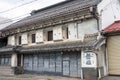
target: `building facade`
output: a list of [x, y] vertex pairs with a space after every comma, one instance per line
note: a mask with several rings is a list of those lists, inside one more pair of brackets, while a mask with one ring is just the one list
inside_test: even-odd
[[[119, 35], [120, 27], [120, 21], [118, 21], [120, 20], [116, 21], [112, 24], [106, 28], [104, 29], [103, 34], [106, 38], [106, 48], [107, 52], [106, 53], [108, 57], [107, 56], [108, 60], [107, 59], [108, 66], [108, 70], [107, 74], [110, 75], [114, 75], [112, 76], [120, 75], [119, 58], [120, 60], [119, 53], [119, 43], [120, 35], [119, 37], [120, 33]], [[120, 79], [119, 76], [117, 76], [119, 78], [116, 80], [119, 80]]]
[[120, 20], [120, 15], [119, 17], [120, 11], [120, 0], [102, 0], [98, 6], [98, 11], [100, 19], [100, 23], [101, 29], [102, 30], [113, 23], [114, 23], [114, 21]]
[[[1, 30], [1, 35], [3, 39], [7, 39], [7, 45], [1, 48], [0, 49], [0, 56], [1, 70], [5, 65], [9, 70], [11, 66], [12, 68], [12, 72], [17, 74], [18, 73], [30, 73], [49, 74], [60, 75], [64, 76], [79, 77], [83, 78], [87, 76], [92, 74], [95, 77], [99, 77], [103, 74], [100, 72], [105, 70], [104, 69], [102, 65], [101, 58], [100, 56], [102, 56], [100, 51], [102, 45], [99, 43], [103, 42], [98, 33], [99, 31], [99, 27], [97, 9], [97, 4], [101, 1], [97, 0], [68, 0], [63, 2], [32, 12], [31, 15]], [[2, 44], [6, 42], [2, 40]], [[93, 73], [89, 72], [92, 70]]]

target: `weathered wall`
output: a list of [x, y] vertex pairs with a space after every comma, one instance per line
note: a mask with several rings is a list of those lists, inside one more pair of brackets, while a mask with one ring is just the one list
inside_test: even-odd
[[49, 74], [60, 75], [67, 76], [76, 77], [80, 77], [81, 74], [80, 69], [81, 71], [81, 56], [80, 52], [51, 52], [47, 53], [41, 53], [33, 55], [31, 54], [32, 55], [28, 54], [30, 55], [24, 55], [24, 68], [25, 72], [39, 73], [42, 74]]
[[98, 32], [98, 28], [97, 21], [96, 19], [90, 19], [83, 21], [77, 24], [78, 26], [78, 30], [77, 28], [78, 32], [77, 34], [79, 39], [80, 39], [86, 34], [90, 34]]

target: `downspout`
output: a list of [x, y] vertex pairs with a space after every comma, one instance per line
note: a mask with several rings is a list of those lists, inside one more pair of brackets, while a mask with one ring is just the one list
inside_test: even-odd
[[108, 61], [108, 56], [107, 43], [107, 39], [106, 42], [105, 49], [106, 47], [105, 51], [106, 57], [106, 75], [109, 75], [108, 68], [109, 68]]
[[[108, 71], [109, 67], [108, 63], [109, 63], [108, 59], [108, 55], [107, 44], [107, 37], [105, 40], [106, 45], [105, 43], [105, 52], [106, 62], [105, 60], [106, 64], [106, 76], [109, 75], [109, 69]], [[105, 37], [106, 36], [108, 35], [104, 35], [107, 33], [102, 32], [101, 35]]]
[[[82, 65], [81, 65], [81, 73], [80, 77], [81, 75], [81, 80], [84, 80], [84, 76], [83, 72]], [[82, 48], [81, 53], [81, 64], [82, 64], [82, 54], [84, 53]]]

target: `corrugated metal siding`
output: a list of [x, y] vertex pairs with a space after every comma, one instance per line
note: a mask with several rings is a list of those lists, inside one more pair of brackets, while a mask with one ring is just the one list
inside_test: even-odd
[[112, 36], [108, 38], [108, 43], [107, 41], [108, 47], [107, 45], [108, 49], [108, 58], [109, 70], [109, 74], [114, 75], [120, 75], [120, 36]]

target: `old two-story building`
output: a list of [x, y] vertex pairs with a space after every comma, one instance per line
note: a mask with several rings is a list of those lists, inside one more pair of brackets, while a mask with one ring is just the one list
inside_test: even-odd
[[[99, 32], [100, 27], [99, 26], [99, 21], [97, 11], [97, 6], [100, 1], [101, 0], [66, 0], [66, 1], [38, 10], [32, 12], [31, 15], [17, 22], [12, 24], [1, 30], [1, 33], [2, 39], [6, 39], [1, 41], [2, 43], [6, 43], [8, 44], [0, 49], [0, 69], [2, 73], [0, 74], [7, 74], [4, 70], [5, 69], [9, 70], [8, 74], [11, 71], [14, 73], [31, 73], [46, 74], [50, 74], [66, 76], [75, 77], [80, 77], [82, 78], [86, 76], [86, 75], [90, 75], [94, 76], [101, 77], [102, 73], [104, 75], [103, 71], [107, 70], [103, 67], [104, 61], [101, 57], [105, 55], [101, 55], [102, 51], [100, 51], [102, 46], [101, 42], [105, 42], [100, 37], [98, 32]], [[7, 38], [7, 42], [6, 41]]]

